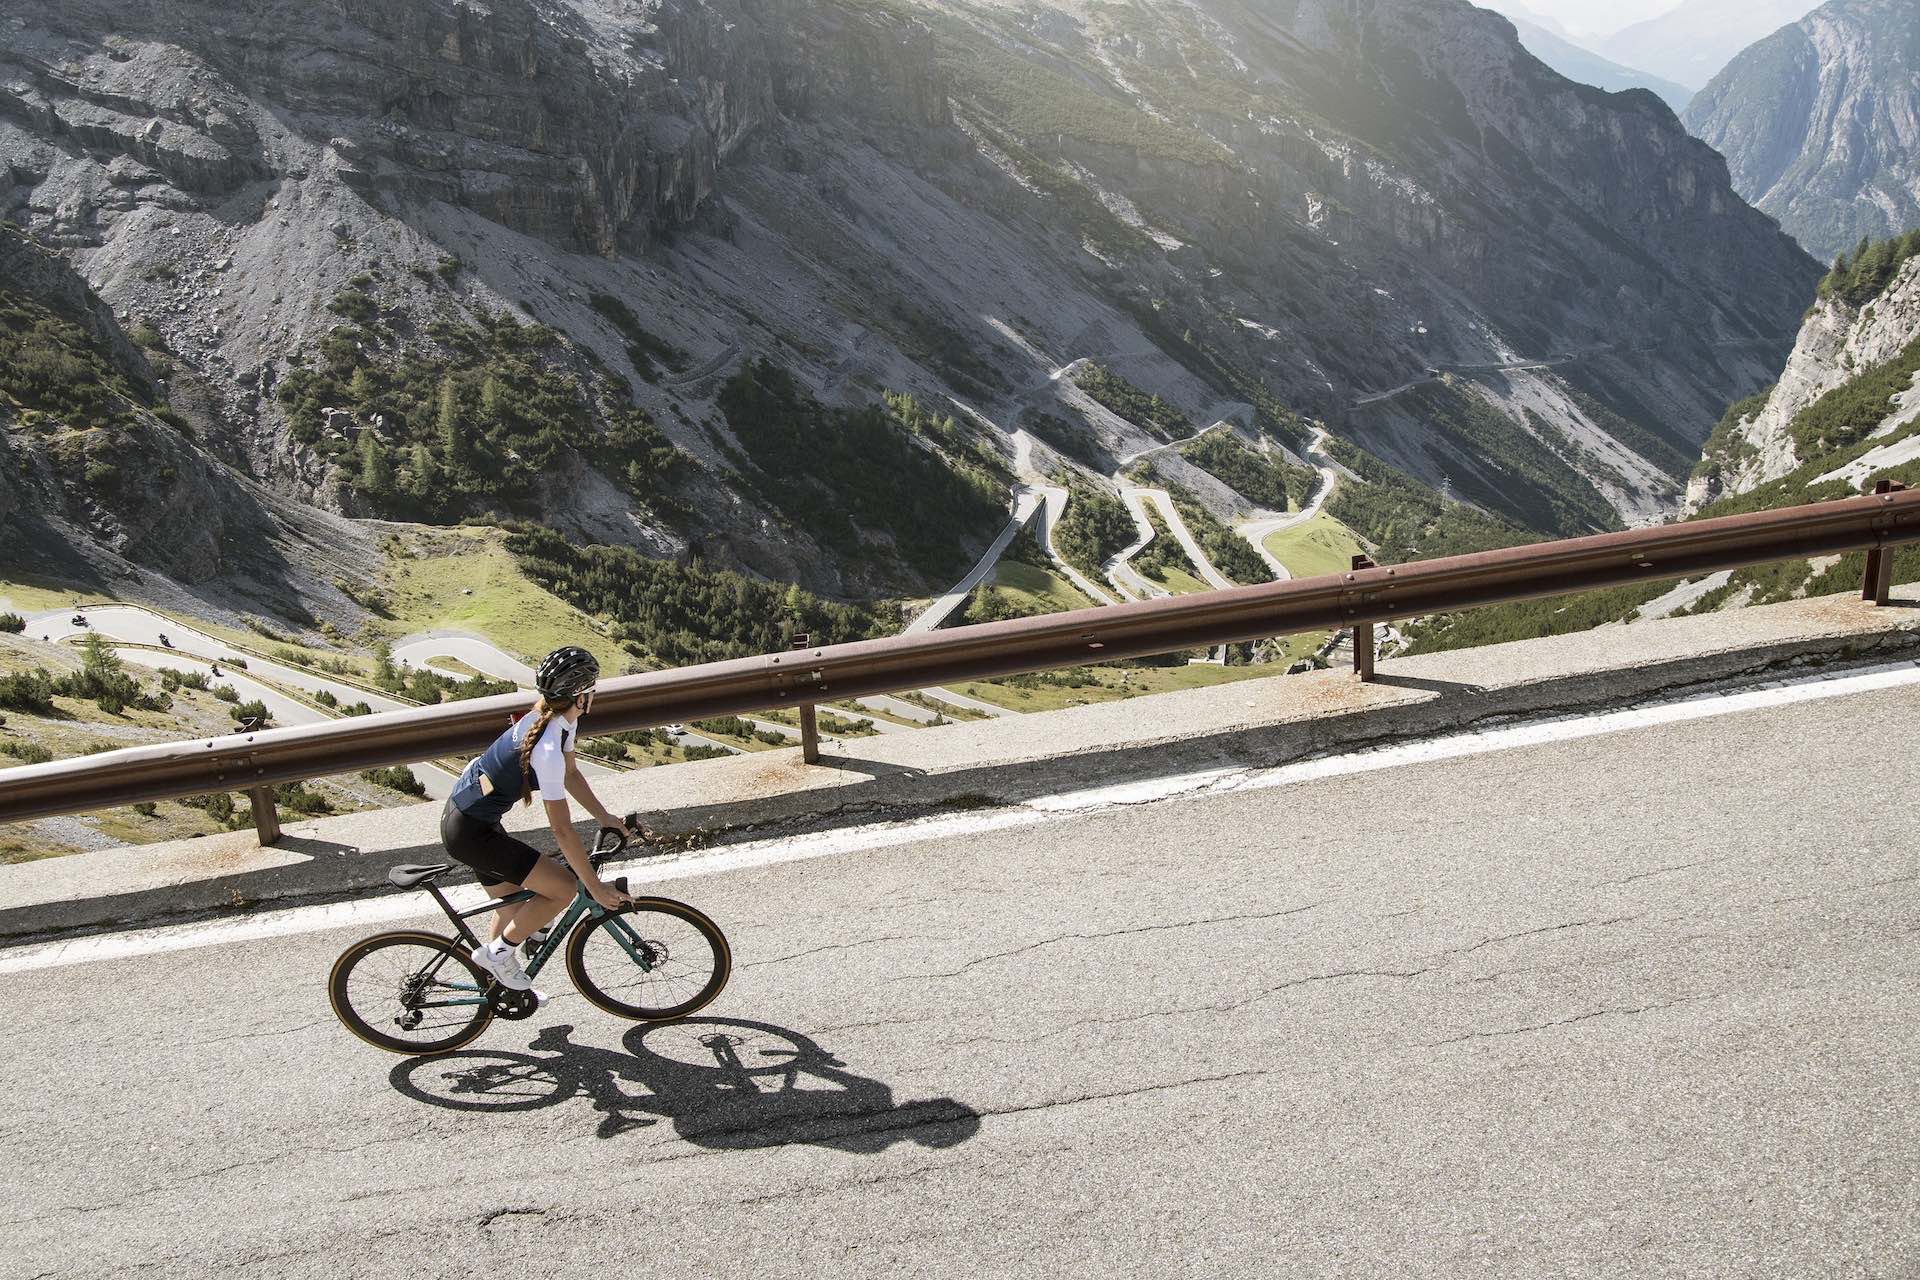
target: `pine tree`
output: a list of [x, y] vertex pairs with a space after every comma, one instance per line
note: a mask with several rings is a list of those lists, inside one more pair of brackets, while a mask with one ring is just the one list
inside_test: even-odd
[[412, 447], [410, 455], [411, 488], [414, 493], [423, 496], [430, 496], [439, 490], [441, 483], [440, 469], [425, 444], [416, 443]]
[[387, 449], [372, 430], [362, 431], [360, 439], [361, 469], [360, 488], [373, 495], [384, 495], [391, 491], [393, 480], [392, 463]]
[[501, 425], [506, 408], [504, 392], [497, 379], [490, 375], [483, 381], [481, 392], [481, 405], [483, 413], [488, 420], [495, 425]]
[[365, 408], [372, 399], [372, 388], [364, 366], [356, 366], [349, 380], [348, 389], [348, 398], [355, 408]]
[[[471, 452], [470, 441], [465, 424], [461, 420], [457, 391], [451, 373], [443, 375], [438, 391], [436, 425], [442, 444], [442, 452], [447, 468], [457, 474], [469, 466]], [[493, 382], [489, 377], [488, 386]]]

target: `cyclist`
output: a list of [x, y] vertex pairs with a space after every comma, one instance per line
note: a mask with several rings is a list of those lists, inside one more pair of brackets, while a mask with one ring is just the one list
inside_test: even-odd
[[[566, 646], [551, 652], [538, 666], [535, 683], [540, 700], [463, 771], [442, 813], [441, 836], [450, 856], [474, 869], [481, 884], [496, 899], [529, 889], [537, 897], [496, 911], [490, 941], [471, 951], [473, 961], [511, 990], [528, 990], [532, 986], [516, 955], [520, 944], [556, 916], [573, 896], [575, 876], [599, 905], [611, 911], [629, 902], [628, 896], [601, 880], [573, 826], [567, 795], [579, 800], [604, 827], [624, 828], [599, 801], [577, 764], [574, 750], [580, 717], [589, 709], [599, 670], [596, 659], [582, 647]], [[528, 805], [538, 790], [555, 840], [572, 873], [505, 831], [501, 823], [516, 801]]]

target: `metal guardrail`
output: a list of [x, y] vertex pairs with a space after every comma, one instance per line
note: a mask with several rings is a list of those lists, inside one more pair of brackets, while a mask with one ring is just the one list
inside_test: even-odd
[[[1353, 627], [1361, 679], [1372, 673], [1371, 624], [1418, 615], [1861, 549], [1869, 551], [1865, 598], [1886, 602], [1894, 545], [1920, 540], [1920, 493], [1884, 483], [1874, 494], [1802, 506], [1388, 566], [1365, 567], [1313, 578], [771, 654], [604, 680], [590, 713], [597, 734], [879, 693], [1253, 640], [1305, 631]], [[143, 747], [0, 771], [0, 822], [224, 791], [251, 791], [264, 842], [278, 838], [268, 785], [481, 751], [527, 703], [523, 693], [298, 727]]]

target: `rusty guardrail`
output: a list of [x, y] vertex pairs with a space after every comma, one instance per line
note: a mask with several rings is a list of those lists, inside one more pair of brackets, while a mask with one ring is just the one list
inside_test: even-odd
[[[603, 680], [592, 709], [593, 731], [604, 733], [980, 678], [1150, 655], [1320, 629], [1354, 627], [1361, 678], [1371, 673], [1371, 624], [1424, 614], [1859, 549], [1869, 550], [1865, 598], [1886, 602], [1894, 545], [1920, 540], [1920, 494], [1883, 483], [1874, 494], [1776, 510], [1345, 572], [1307, 579], [778, 653]], [[277, 835], [266, 786], [344, 772], [479, 752], [525, 704], [526, 695], [507, 695], [307, 726], [144, 747], [0, 771], [0, 822], [224, 791], [252, 791], [265, 842]]]

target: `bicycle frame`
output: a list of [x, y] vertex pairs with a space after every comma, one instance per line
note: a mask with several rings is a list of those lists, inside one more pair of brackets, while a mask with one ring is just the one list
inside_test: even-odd
[[[577, 885], [574, 897], [559, 917], [546, 926], [547, 938], [524, 966], [529, 978], [536, 976], [558, 949], [575, 925], [586, 919], [597, 919], [608, 914], [587, 892], [583, 885]], [[467, 912], [457, 912], [440, 888], [429, 880], [424, 886], [453, 924], [460, 940], [473, 949], [482, 944], [465, 923], [469, 918], [538, 897], [530, 889], [489, 901]], [[643, 972], [651, 971], [655, 963], [654, 949], [615, 913], [609, 933]], [[447, 989], [475, 993], [469, 996], [423, 1003], [418, 1008], [444, 1007], [490, 1003], [486, 990], [494, 984], [490, 981], [479, 988], [464, 982], [442, 983]], [[444, 954], [416, 976], [432, 980], [447, 959]]]

